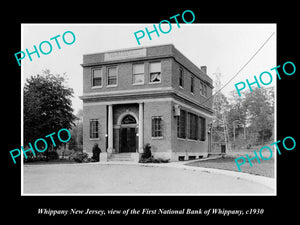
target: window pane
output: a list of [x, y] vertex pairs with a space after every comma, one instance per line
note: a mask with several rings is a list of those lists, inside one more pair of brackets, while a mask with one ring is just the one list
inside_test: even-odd
[[101, 77], [99, 78], [94, 78], [93, 81], [93, 86], [102, 86], [102, 78]]
[[161, 62], [153, 62], [155, 63], [150, 63], [150, 69], [149, 67], [150, 73], [155, 72], [161, 72]]
[[133, 76], [135, 77], [133, 79], [135, 80], [132, 82], [137, 83], [144, 83], [144, 74], [138, 74]]
[[134, 64], [133, 67], [133, 74], [143, 74], [144, 72], [144, 64]]
[[156, 72], [158, 73], [150, 73], [150, 82], [160, 82], [161, 80], [161, 76], [160, 72]]
[[116, 85], [117, 84], [117, 80], [116, 77], [111, 77], [109, 78], [108, 79], [108, 85]]
[[95, 78], [103, 77], [102, 76], [102, 70], [100, 69], [97, 69], [93, 70], [94, 79]]

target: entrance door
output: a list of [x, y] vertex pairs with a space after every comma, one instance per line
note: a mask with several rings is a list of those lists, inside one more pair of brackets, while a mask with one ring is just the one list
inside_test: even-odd
[[124, 153], [125, 152], [136, 152], [136, 129], [132, 127], [122, 127], [120, 130], [120, 152]]
[[135, 119], [132, 115], [126, 115], [122, 120], [120, 130], [120, 139], [119, 152], [136, 152], [137, 142], [136, 135], [136, 131], [137, 123]]

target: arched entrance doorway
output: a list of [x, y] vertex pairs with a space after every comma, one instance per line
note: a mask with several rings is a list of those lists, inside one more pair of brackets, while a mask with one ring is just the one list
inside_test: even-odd
[[131, 115], [127, 115], [125, 116], [124, 116], [121, 122], [120, 127], [119, 151], [120, 153], [129, 152], [136, 152], [137, 146], [137, 135], [136, 137], [137, 129], [138, 125], [136, 119]]

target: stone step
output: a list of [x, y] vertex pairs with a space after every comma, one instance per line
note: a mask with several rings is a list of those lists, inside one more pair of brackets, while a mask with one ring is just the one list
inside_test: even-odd
[[131, 153], [119, 153], [117, 154], [111, 154], [113, 155], [109, 156], [108, 161], [134, 161], [134, 159], [135, 159]]

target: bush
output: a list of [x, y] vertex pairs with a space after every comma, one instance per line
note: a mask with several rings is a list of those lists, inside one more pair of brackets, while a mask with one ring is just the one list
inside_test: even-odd
[[142, 155], [142, 158], [147, 159], [147, 158], [151, 158], [152, 156], [151, 149], [150, 151], [151, 147], [151, 146], [148, 142], [146, 145], [145, 143], [144, 150], [144, 151]]
[[156, 158], [158, 159], [153, 158], [152, 154], [150, 148], [151, 150], [151, 146], [148, 142], [144, 147], [144, 151], [142, 155], [140, 160], [138, 161], [141, 163], [168, 163], [169, 161], [169, 159], [165, 160], [166, 159]]
[[74, 160], [76, 162], [83, 163], [81, 162], [86, 162], [90, 161], [88, 159], [88, 154], [86, 153], [80, 152], [76, 152], [69, 157]]
[[55, 151], [49, 151], [48, 154], [48, 160], [55, 160], [59, 158], [58, 153]]

